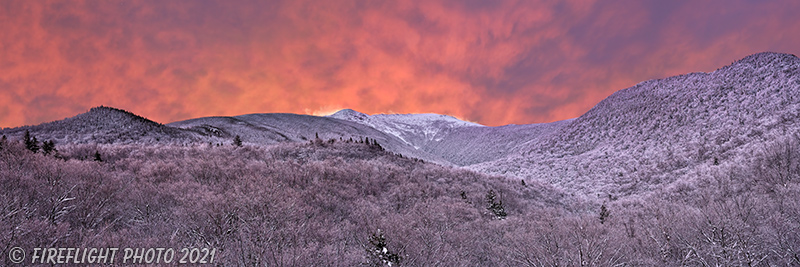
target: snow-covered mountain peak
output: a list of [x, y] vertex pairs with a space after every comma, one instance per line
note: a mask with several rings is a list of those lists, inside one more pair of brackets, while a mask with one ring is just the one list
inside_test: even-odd
[[27, 126], [3, 130], [10, 136], [21, 136], [24, 131], [29, 131], [36, 134], [41, 140], [53, 140], [58, 144], [75, 143], [93, 143], [97, 144], [114, 143], [154, 143], [158, 142], [171, 143], [189, 142], [193, 141], [191, 134], [185, 132], [179, 129], [172, 128], [153, 121], [125, 110], [109, 107], [100, 106], [92, 108], [87, 112], [65, 119], [32, 126]]
[[362, 121], [366, 122], [375, 120], [390, 121], [401, 123], [423, 125], [440, 124], [444, 123], [452, 127], [479, 126], [483, 126], [483, 125], [476, 123], [461, 120], [453, 116], [431, 113], [409, 114], [383, 114], [369, 115], [350, 109], [343, 109], [326, 117], [328, 117], [351, 121]]
[[117, 127], [123, 126], [125, 127], [129, 127], [136, 124], [159, 125], [160, 124], [125, 110], [111, 107], [101, 106], [97, 107], [93, 107], [87, 112], [76, 116], [75, 118], [90, 121], [96, 124], [104, 124], [113, 125]]
[[362, 121], [368, 118], [370, 116], [369, 115], [356, 111], [352, 109], [343, 109], [335, 113], [328, 116], [327, 117], [335, 118], [344, 120], [353, 121]]
[[328, 116], [328, 117], [355, 122], [366, 125], [383, 132], [396, 136], [408, 144], [418, 148], [427, 142], [440, 140], [444, 134], [452, 129], [464, 127], [484, 127], [476, 123], [464, 121], [451, 116], [445, 115], [428, 113], [424, 114], [383, 114], [369, 115], [355, 111], [351, 109], [345, 109]]

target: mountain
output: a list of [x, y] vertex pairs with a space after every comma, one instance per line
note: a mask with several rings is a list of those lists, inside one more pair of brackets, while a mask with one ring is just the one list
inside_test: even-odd
[[612, 94], [585, 114], [567, 123], [556, 132], [534, 140], [521, 152], [499, 160], [474, 165], [469, 168], [488, 173], [503, 174], [538, 180], [586, 194], [611, 195], [628, 195], [660, 188], [687, 177], [696, 176], [719, 165], [736, 165], [744, 162], [767, 143], [797, 134], [800, 124], [800, 59], [793, 55], [776, 53], [759, 53], [745, 58], [710, 73], [694, 73], [644, 82]]
[[572, 119], [547, 123], [520, 125], [510, 125], [495, 127], [466, 127], [450, 130], [437, 140], [427, 142], [422, 146], [423, 150], [441, 157], [458, 166], [467, 166], [485, 162], [491, 162], [502, 159], [526, 149], [532, 141], [554, 133], [573, 120]]
[[350, 121], [365, 125], [395, 136], [417, 149], [436, 155], [455, 165], [465, 166], [483, 162], [489, 162], [503, 158], [515, 152], [520, 151], [531, 141], [558, 129], [571, 120], [548, 123], [524, 125], [509, 125], [497, 127], [488, 127], [475, 123], [463, 121], [450, 116], [435, 114], [383, 114], [369, 115], [349, 109], [345, 109], [328, 116], [334, 118]]
[[163, 125], [119, 109], [100, 107], [68, 119], [40, 125], [1, 130], [2, 134], [19, 137], [28, 129], [41, 140], [55, 139], [57, 143], [202, 143], [230, 144], [234, 136], [239, 135], [246, 144], [258, 145], [285, 142], [309, 142], [319, 135], [320, 139], [338, 141], [374, 139], [388, 151], [445, 165], [456, 165], [486, 173], [505, 175], [555, 185], [575, 194], [594, 196], [627, 196], [655, 190], [677, 190], [681, 183], [691, 183], [707, 173], [746, 162], [771, 143], [797, 134], [800, 125], [800, 60], [794, 55], [767, 52], [751, 55], [710, 73], [693, 73], [643, 82], [614, 93], [578, 118], [550, 123], [489, 127], [439, 114], [384, 114], [370, 115], [346, 109], [326, 117], [291, 114], [252, 114], [229, 117], [197, 118]]
[[5, 135], [13, 139], [21, 139], [26, 131], [30, 131], [39, 141], [52, 140], [57, 144], [182, 144], [197, 143], [230, 144], [235, 136], [239, 135], [245, 144], [258, 145], [266, 145], [284, 142], [312, 142], [317, 136], [324, 141], [352, 141], [359, 142], [367, 139], [375, 141], [388, 151], [410, 157], [446, 165], [452, 164], [438, 156], [410, 146], [403, 140], [394, 135], [385, 133], [365, 125], [340, 119], [305, 115], [276, 113], [272, 114], [251, 114], [229, 117], [207, 117], [175, 122], [164, 125], [124, 110], [102, 106], [90, 109], [88, 112], [66, 119], [33, 126], [25, 126], [0, 130], [0, 134]]
[[305, 115], [278, 113], [269, 114], [250, 114], [231, 117], [208, 117], [170, 123], [166, 126], [194, 132], [202, 135], [208, 142], [230, 143], [234, 136], [239, 135], [245, 144], [271, 144], [281, 142], [307, 142], [318, 137], [324, 141], [332, 140], [337, 141], [360, 141], [366, 138], [377, 141], [384, 148], [389, 151], [407, 156], [448, 165], [447, 161], [435, 155], [409, 146], [396, 136], [377, 130], [369, 126], [344, 120], [334, 118]]
[[52, 140], [59, 144], [107, 144], [114, 143], [118, 144], [141, 143], [186, 143], [196, 141], [195, 135], [189, 132], [163, 125], [127, 111], [115, 108], [102, 106], [92, 108], [87, 112], [65, 119], [33, 126], [26, 126], [15, 128], [3, 129], [0, 133], [12, 137], [21, 137], [25, 131], [30, 131], [39, 141]]
[[355, 122], [395, 136], [403, 141], [407, 144], [413, 146], [418, 149], [424, 146], [427, 142], [434, 141], [439, 141], [443, 139], [445, 135], [455, 129], [467, 127], [485, 127], [479, 124], [463, 121], [451, 116], [436, 114], [379, 114], [370, 116], [350, 109], [345, 109], [328, 116], [328, 117]]

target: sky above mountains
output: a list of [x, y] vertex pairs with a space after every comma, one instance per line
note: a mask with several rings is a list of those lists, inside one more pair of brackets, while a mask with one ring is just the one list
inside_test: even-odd
[[487, 125], [520, 124], [555, 121], [579, 116], [611, 93], [645, 80], [698, 71], [712, 71], [755, 52], [772, 51], [798, 54], [800, 47], [800, 20], [795, 18], [800, 9], [799, 1], [499, 1], [296, 1], [0, 1], [0, 127], [12, 127], [61, 119], [100, 105], [122, 108], [163, 123], [203, 116], [277, 112], [325, 115], [346, 107], [366, 113], [440, 113]]

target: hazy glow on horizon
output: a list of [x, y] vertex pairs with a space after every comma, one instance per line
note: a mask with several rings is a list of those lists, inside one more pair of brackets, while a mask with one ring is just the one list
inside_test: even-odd
[[800, 44], [799, 1], [480, 1], [468, 0], [424, 1], [2, 1], [0, 6], [0, 127], [11, 127], [62, 119], [101, 105], [119, 107], [162, 123], [205, 116], [276, 112], [324, 115], [346, 107], [365, 113], [440, 113], [487, 125], [522, 124], [552, 121], [578, 117], [611, 93], [645, 80], [692, 72], [711, 71], [755, 52], [770, 51], [799, 54]]

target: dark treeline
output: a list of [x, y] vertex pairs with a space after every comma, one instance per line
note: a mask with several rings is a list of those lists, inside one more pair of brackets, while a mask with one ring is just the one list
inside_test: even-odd
[[800, 265], [800, 153], [795, 138], [773, 143], [742, 166], [716, 171], [692, 181], [680, 181], [644, 196], [610, 198], [602, 204], [582, 200], [531, 180], [511, 180], [404, 158], [366, 144], [339, 142], [323, 146], [312, 144], [282, 144], [269, 147], [237, 146], [113, 146], [75, 145], [59, 147], [59, 158], [29, 151], [20, 142], [0, 141], [0, 232], [0, 255], [7, 255], [11, 247], [173, 247], [205, 247], [218, 249], [215, 261], [220, 266], [352, 266], [356, 265], [455, 266], [654, 266], [658, 265], [731, 266]]

